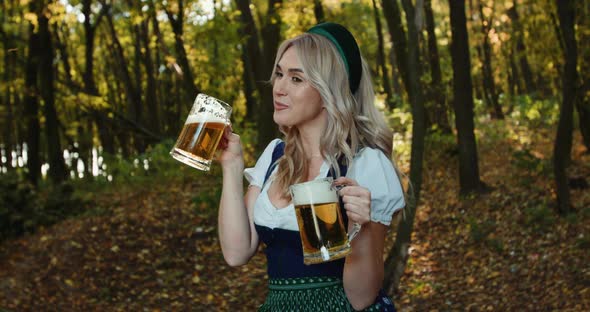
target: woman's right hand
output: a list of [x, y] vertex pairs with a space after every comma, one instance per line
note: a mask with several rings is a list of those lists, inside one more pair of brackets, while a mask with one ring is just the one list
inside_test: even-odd
[[230, 124], [224, 129], [224, 133], [218, 146], [218, 151], [220, 151], [218, 158], [218, 160], [223, 167], [239, 164], [243, 165], [243, 161], [242, 148], [240, 139], [239, 135], [235, 134]]

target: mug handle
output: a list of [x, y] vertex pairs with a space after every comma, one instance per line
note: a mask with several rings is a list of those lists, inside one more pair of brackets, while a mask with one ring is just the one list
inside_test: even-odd
[[[359, 223], [355, 222], [353, 223], [353, 227], [348, 234], [348, 240], [351, 241], [355, 238], [360, 231], [361, 230], [361, 226]], [[344, 187], [346, 187], [343, 185], [334, 186], [337, 192], [338, 191]]]
[[348, 234], [348, 240], [351, 241], [355, 238], [360, 231], [361, 230], [361, 226], [359, 223], [355, 222], [353, 223], [353, 227], [351, 230]]

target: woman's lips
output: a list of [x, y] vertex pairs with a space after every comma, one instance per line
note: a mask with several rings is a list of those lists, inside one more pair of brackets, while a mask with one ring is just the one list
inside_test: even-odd
[[288, 108], [288, 105], [282, 104], [284, 103], [276, 102], [275, 100], [274, 104], [274, 108], [276, 112], [277, 111], [283, 110]]

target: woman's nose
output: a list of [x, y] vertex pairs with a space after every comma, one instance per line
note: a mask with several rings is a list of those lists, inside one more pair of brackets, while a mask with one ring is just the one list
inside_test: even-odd
[[285, 87], [284, 82], [285, 79], [277, 79], [274, 81], [273, 88], [273, 92], [277, 95], [286, 95], [286, 91]]

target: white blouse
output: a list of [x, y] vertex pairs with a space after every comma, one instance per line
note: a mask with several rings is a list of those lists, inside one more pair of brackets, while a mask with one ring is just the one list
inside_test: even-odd
[[[359, 185], [368, 189], [371, 193], [371, 220], [386, 225], [390, 225], [394, 213], [405, 206], [401, 185], [390, 160], [380, 150], [366, 147], [356, 154], [347, 171], [347, 177], [356, 180]], [[274, 178], [278, 165], [273, 171], [268, 181], [263, 185], [264, 179], [272, 160], [272, 154], [275, 147], [282, 140], [276, 139], [268, 144], [254, 167], [245, 169], [244, 174], [251, 186], [257, 186], [263, 188], [255, 203], [254, 210], [254, 222], [259, 225], [275, 228], [297, 231], [298, 227], [293, 204], [291, 203], [285, 207], [274, 207], [267, 194], [269, 186]], [[321, 167], [320, 172], [316, 179], [326, 177], [329, 171], [328, 164], [324, 161]]]

